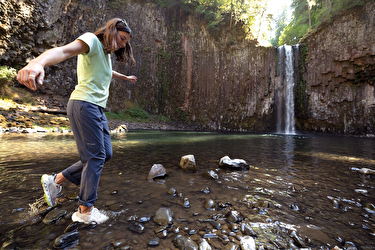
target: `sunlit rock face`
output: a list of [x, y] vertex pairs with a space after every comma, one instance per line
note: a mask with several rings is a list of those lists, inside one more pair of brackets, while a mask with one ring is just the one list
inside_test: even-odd
[[[149, 112], [196, 124], [201, 128], [228, 131], [276, 131], [276, 116], [277, 110], [275, 98], [280, 87], [277, 48], [257, 46], [256, 41], [245, 41], [238, 32], [237, 42], [227, 43], [233, 34], [224, 29], [215, 39], [200, 21], [177, 8], [169, 10], [139, 1], [108, 1], [104, 0], [86, 1], [52, 0], [20, 1], [0, 1], [0, 22], [5, 25], [0, 26], [0, 65], [21, 66], [47, 49], [65, 44], [72, 41], [85, 32], [95, 30], [111, 18], [120, 17], [127, 20], [133, 32], [131, 41], [137, 65], [132, 67], [113, 61], [113, 69], [129, 75], [135, 75], [139, 78], [136, 84], [113, 80], [107, 110], [120, 112], [136, 103]], [[332, 26], [324, 26], [303, 39], [298, 49], [294, 49], [295, 85], [294, 91], [296, 130], [359, 134], [374, 134], [375, 123], [374, 108], [375, 100], [374, 95], [375, 53], [374, 40], [375, 4], [369, 1], [364, 8], [354, 9], [335, 18]], [[76, 83], [76, 59], [72, 58], [55, 66], [47, 67], [44, 85], [38, 89], [47, 96], [58, 95], [68, 98]]]
[[303, 82], [308, 99], [305, 111], [301, 110], [297, 116], [297, 124], [299, 129], [350, 134], [375, 134], [375, 98], [374, 94], [375, 74], [375, 5], [374, 1], [368, 1], [364, 8], [357, 7], [334, 18], [333, 26], [324, 26], [303, 39], [300, 44], [306, 45], [305, 51], [300, 51], [300, 55], [304, 57], [303, 69], [301, 69], [299, 82]]

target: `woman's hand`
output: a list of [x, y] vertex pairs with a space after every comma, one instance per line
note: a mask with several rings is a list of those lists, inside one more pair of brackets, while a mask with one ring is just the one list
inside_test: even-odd
[[33, 90], [36, 90], [36, 78], [38, 78], [38, 82], [41, 86], [42, 85], [45, 74], [44, 67], [39, 63], [32, 60], [23, 68], [18, 72], [17, 80], [22, 84], [29, 88]]
[[112, 71], [112, 77], [114, 78], [121, 79], [132, 82], [133, 83], [137, 81], [137, 77], [135, 76], [127, 76], [123, 74], [117, 72], [113, 70]]
[[133, 76], [127, 76], [127, 79], [125, 80], [131, 81], [129, 82], [133, 83], [137, 81], [137, 77]]

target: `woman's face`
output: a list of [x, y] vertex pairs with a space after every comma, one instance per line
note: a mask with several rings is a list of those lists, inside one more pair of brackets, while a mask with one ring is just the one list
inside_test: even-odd
[[124, 48], [128, 42], [129, 42], [131, 38], [130, 34], [124, 31], [119, 31], [117, 32], [116, 41], [117, 46], [116, 50], [121, 49], [119, 48]]

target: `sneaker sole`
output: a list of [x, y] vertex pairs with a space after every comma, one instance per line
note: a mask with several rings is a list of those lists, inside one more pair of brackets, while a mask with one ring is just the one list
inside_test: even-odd
[[52, 202], [48, 199], [47, 193], [46, 195], [46, 190], [43, 179], [44, 175], [43, 175], [41, 179], [41, 183], [43, 188], [44, 193], [44, 197], [47, 203], [50, 207], [53, 207], [57, 204], [53, 205], [52, 206]]

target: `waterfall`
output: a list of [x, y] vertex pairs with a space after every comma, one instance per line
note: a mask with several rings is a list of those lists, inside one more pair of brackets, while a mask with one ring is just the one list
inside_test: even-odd
[[278, 64], [279, 76], [280, 81], [279, 82], [277, 94], [277, 133], [295, 134], [294, 105], [294, 92], [293, 94], [294, 84], [293, 51], [292, 46], [286, 45], [278, 48], [278, 54], [279, 60]]

